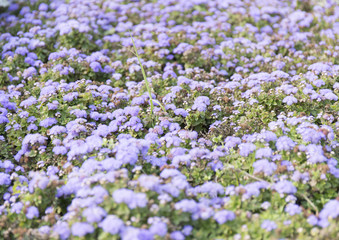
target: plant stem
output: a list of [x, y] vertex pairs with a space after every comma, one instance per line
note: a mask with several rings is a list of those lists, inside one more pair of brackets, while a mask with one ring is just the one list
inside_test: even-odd
[[311, 207], [315, 210], [317, 217], [319, 212], [318, 209], [314, 204], [305, 194], [301, 193], [296, 193], [305, 199], [311, 206]]
[[147, 81], [147, 77], [146, 75], [138, 53], [134, 40], [131, 34], [131, 37], [133, 45], [139, 64], [140, 65], [143, 76], [146, 86], [149, 96], [150, 100], [151, 110], [151, 114], [153, 114], [154, 105], [153, 104], [152, 94], [151, 91], [148, 80]]
[[138, 60], [139, 64], [141, 68], [142, 73], [145, 83], [148, 94], [150, 99], [151, 113], [151, 118], [153, 114], [154, 106], [153, 101], [157, 103], [161, 107], [164, 112], [166, 112], [166, 110], [162, 104], [158, 101], [157, 100], [153, 100], [152, 96], [152, 92], [149, 81], [148, 80], [140, 58], [138, 52], [133, 38], [131, 34], [131, 38], [133, 45], [133, 46], [135, 53], [134, 53], [136, 56]]

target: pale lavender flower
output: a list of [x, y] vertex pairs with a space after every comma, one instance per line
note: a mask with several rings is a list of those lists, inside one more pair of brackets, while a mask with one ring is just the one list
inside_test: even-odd
[[271, 162], [266, 159], [261, 159], [263, 160], [259, 160], [253, 163], [254, 173], [258, 173], [262, 172], [266, 175], [269, 176], [273, 174], [276, 170], [277, 168], [276, 164]]
[[297, 188], [290, 182], [286, 180], [283, 180], [278, 182], [273, 186], [276, 191], [281, 194], [293, 194], [297, 192]]
[[270, 220], [264, 220], [261, 225], [261, 228], [269, 232], [277, 228], [277, 226], [275, 222]]
[[302, 211], [301, 207], [296, 204], [292, 203], [289, 203], [285, 208], [285, 212], [286, 212], [290, 215], [292, 216], [298, 214], [300, 214]]
[[283, 99], [283, 103], [285, 103], [290, 106], [291, 105], [298, 102], [298, 100], [293, 96], [288, 96]]
[[91, 224], [83, 222], [76, 222], [72, 225], [71, 232], [72, 230], [72, 235], [80, 237], [82, 237], [95, 231], [94, 227]]
[[117, 234], [123, 230], [124, 226], [124, 222], [116, 216], [114, 215], [108, 215], [102, 222], [97, 225], [102, 228], [104, 232], [105, 232], [109, 233], [113, 235]]
[[276, 146], [279, 151], [286, 150], [284, 151], [288, 151], [292, 149], [293, 149], [293, 148], [296, 144], [295, 142], [288, 137], [286, 136], [281, 136], [283, 137], [279, 137], [276, 143]]
[[228, 221], [231, 221], [235, 219], [236, 218], [235, 214], [231, 211], [227, 210], [222, 210], [215, 213], [214, 218], [218, 223], [218, 224], [222, 224]]
[[39, 212], [37, 207], [33, 206], [29, 207], [27, 210], [26, 217], [29, 219], [38, 218], [39, 216]]

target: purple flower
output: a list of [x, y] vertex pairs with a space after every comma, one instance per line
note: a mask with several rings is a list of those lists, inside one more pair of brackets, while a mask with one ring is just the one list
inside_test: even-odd
[[117, 234], [123, 230], [124, 226], [124, 222], [116, 216], [114, 215], [108, 215], [102, 222], [97, 225], [102, 228], [104, 232], [106, 232], [112, 234], [112, 235]]
[[298, 126], [297, 131], [302, 137], [303, 139], [303, 141], [308, 142], [317, 143], [323, 139], [326, 139], [325, 135], [321, 132], [317, 131], [314, 129], [307, 127], [299, 127]]
[[187, 154], [185, 155], [183, 155], [175, 156], [172, 161], [173, 166], [179, 167], [180, 163], [181, 164], [189, 166], [190, 164], [191, 156]]
[[0, 124], [7, 123], [9, 122], [8, 118], [2, 115], [0, 115]]
[[27, 127], [27, 131], [38, 130], [38, 127], [34, 124], [33, 123], [31, 124]]
[[45, 3], [41, 3], [39, 6], [39, 11], [47, 11], [48, 9], [48, 5]]
[[102, 70], [101, 64], [98, 62], [95, 61], [90, 64], [91, 69], [95, 72], [98, 72]]
[[123, 203], [127, 204], [130, 209], [133, 209], [137, 207], [142, 207], [140, 208], [146, 207], [148, 200], [147, 202], [147, 197], [145, 193], [136, 193], [131, 190], [127, 189], [119, 189], [114, 191], [113, 196], [115, 202], [119, 203]]
[[87, 118], [87, 114], [86, 110], [74, 109], [75, 110], [71, 110], [70, 113], [71, 114], [75, 115], [77, 118]]
[[57, 233], [62, 240], [66, 240], [70, 235], [70, 233], [71, 233], [67, 223], [65, 222], [58, 222], [54, 225], [53, 230], [56, 234]]
[[50, 230], [50, 226], [44, 225], [46, 226], [42, 226], [38, 229], [39, 231], [39, 233], [43, 234], [47, 234], [45, 235], [49, 234]]
[[176, 240], [184, 240], [185, 238], [185, 236], [179, 231], [175, 231], [170, 234], [171, 239]]
[[37, 207], [33, 206], [32, 206], [28, 208], [27, 211], [26, 216], [28, 219], [32, 219], [36, 217], [37, 219], [39, 216], [39, 212]]
[[297, 188], [290, 182], [286, 180], [283, 180], [278, 182], [273, 186], [276, 191], [281, 194], [293, 194], [297, 192]]
[[19, 113], [19, 117], [22, 118], [26, 118], [30, 115], [29, 114], [27, 111], [23, 111]]
[[309, 181], [309, 174], [308, 172], [300, 173], [299, 171], [295, 171], [292, 176], [291, 179], [296, 182], [301, 181], [302, 179], [303, 183]]
[[77, 222], [73, 224], [71, 229], [72, 233], [72, 235], [82, 237], [90, 233], [92, 233], [94, 232], [94, 228], [91, 224], [82, 222]]
[[22, 75], [24, 79], [28, 79], [26, 78], [31, 77], [37, 74], [37, 72], [35, 68], [33, 67], [29, 67], [29, 68], [24, 70]]
[[107, 214], [105, 210], [103, 208], [95, 206], [96, 207], [91, 207], [84, 210], [83, 213], [82, 213], [85, 218], [86, 216], [86, 218], [89, 223], [98, 222], [102, 220], [102, 218], [106, 216]]
[[167, 227], [166, 223], [162, 222], [157, 222], [152, 224], [149, 230], [150, 230], [150, 232], [161, 237], [164, 237], [167, 233]]
[[200, 96], [196, 98], [192, 107], [192, 110], [196, 110], [202, 112], [206, 111], [207, 106], [210, 105], [210, 101], [208, 97], [206, 96]]
[[160, 182], [158, 177], [151, 175], [146, 175], [142, 174], [138, 179], [139, 185], [146, 189], [153, 190], [157, 187]]
[[228, 221], [230, 221], [234, 220], [236, 216], [235, 215], [232, 211], [224, 210], [222, 210], [220, 211], [216, 213], [215, 212], [214, 219], [219, 223], [217, 224], [222, 224]]
[[256, 159], [263, 158], [270, 158], [272, 156], [273, 152], [271, 148], [267, 147], [265, 148], [261, 148], [256, 151], [255, 159], [256, 157]]
[[286, 212], [292, 216], [298, 214], [300, 214], [302, 211], [301, 207], [296, 204], [292, 203], [289, 203], [285, 208], [285, 212]]
[[317, 225], [318, 221], [318, 218], [316, 216], [312, 215], [308, 217], [307, 220], [308, 223], [313, 226], [316, 225]]
[[34, 116], [30, 116], [27, 120], [28, 123], [32, 123], [36, 121], [37, 120]]
[[86, 138], [86, 142], [88, 146], [88, 151], [92, 151], [96, 149], [98, 149], [102, 146], [103, 140], [100, 136], [94, 135], [92, 136], [90, 136]]
[[56, 125], [58, 126], [53, 126], [49, 131], [49, 135], [58, 135], [64, 133], [66, 133], [67, 129], [65, 128], [67, 127], [61, 126]]
[[202, 186], [197, 186], [195, 189], [196, 192], [199, 193], [207, 193], [213, 198], [218, 196], [219, 193], [220, 195], [224, 194], [224, 187], [218, 183], [211, 182], [207, 182], [201, 185]]
[[189, 114], [188, 113], [185, 109], [181, 108], [178, 108], [174, 110], [174, 114], [178, 116], [179, 115], [183, 117], [185, 117]]
[[29, 53], [28, 49], [25, 47], [19, 47], [15, 50], [15, 54], [18, 54], [24, 56]]
[[166, 169], [166, 168], [160, 173], [160, 177], [165, 179], [177, 176], [181, 176], [182, 175], [181, 172], [176, 169]]
[[47, 106], [49, 110], [56, 110], [58, 107], [58, 103], [59, 105], [58, 101], [54, 100], [52, 103], [48, 103]]
[[324, 156], [324, 152], [321, 145], [311, 144], [309, 144], [306, 148], [306, 150], [308, 158], [308, 162], [312, 163], [313, 164], [321, 162], [324, 162], [328, 159]]
[[319, 216], [321, 219], [325, 219], [327, 220], [330, 216], [332, 219], [336, 219], [339, 215], [339, 201], [334, 199], [335, 200], [331, 200], [325, 204], [322, 210], [320, 211]]
[[329, 100], [338, 101], [338, 96], [331, 92], [328, 92], [324, 94], [325, 99]]
[[279, 151], [286, 150], [284, 151], [288, 151], [292, 149], [293, 149], [293, 148], [296, 144], [295, 142], [288, 137], [286, 136], [281, 136], [283, 137], [279, 137], [276, 143], [276, 146]]
[[37, 103], [37, 102], [36, 98], [31, 96], [30, 98], [29, 96], [29, 98], [25, 100], [20, 103], [20, 107], [28, 108], [28, 107]]
[[244, 157], [246, 157], [251, 153], [256, 150], [256, 145], [255, 145], [251, 143], [243, 143], [239, 145], [239, 154]]
[[29, 144], [33, 145], [37, 143], [42, 144], [44, 144], [47, 139], [47, 137], [45, 137], [38, 133], [34, 134], [30, 134], [26, 135], [22, 142], [23, 147], [25, 145], [27, 146]]
[[267, 189], [269, 185], [267, 182], [261, 181], [259, 182], [255, 182], [247, 184], [244, 188], [245, 188], [246, 192], [243, 196], [244, 199], [248, 199], [253, 196], [258, 197], [260, 194], [260, 190], [263, 189]]
[[18, 203], [14, 203], [11, 208], [11, 212], [14, 213], [19, 214], [21, 211], [24, 205], [20, 202], [16, 202]]
[[57, 120], [54, 118], [47, 118], [41, 121], [40, 122], [39, 126], [46, 128], [47, 128], [57, 123]]
[[331, 67], [329, 65], [319, 62], [320, 63], [315, 63], [310, 65], [308, 68], [308, 70], [312, 70], [313, 71], [317, 74], [321, 73], [322, 72], [329, 72], [331, 71]]
[[269, 232], [277, 228], [277, 226], [275, 222], [270, 220], [264, 220], [261, 225], [261, 228]]
[[298, 102], [298, 100], [293, 96], [288, 96], [283, 99], [283, 103], [285, 103], [290, 106], [291, 105]]
[[67, 102], [70, 102], [77, 98], [79, 96], [78, 92], [72, 92], [70, 93], [69, 93], [63, 96], [63, 100]]
[[253, 163], [254, 173], [257, 173], [262, 172], [266, 175], [268, 176], [272, 175], [275, 172], [277, 168], [276, 164], [271, 162], [266, 159], [261, 159], [263, 160], [259, 160]]
[[197, 203], [193, 200], [184, 199], [180, 201], [175, 204], [175, 209], [180, 210], [184, 212], [188, 212], [192, 213], [197, 212], [195, 211], [199, 208], [198, 207]]
[[277, 138], [276, 134], [270, 131], [265, 130], [261, 132], [260, 135], [266, 142], [275, 141]]
[[144, 236], [139, 236], [140, 232], [140, 229], [134, 227], [128, 226], [130, 227], [126, 227], [121, 235], [121, 240], [135, 240], [133, 239], [137, 240], [142, 239], [148, 240], [148, 238], [139, 238]]
[[189, 236], [191, 233], [193, 229], [194, 228], [190, 225], [187, 225], [183, 227], [182, 232], [185, 236]]

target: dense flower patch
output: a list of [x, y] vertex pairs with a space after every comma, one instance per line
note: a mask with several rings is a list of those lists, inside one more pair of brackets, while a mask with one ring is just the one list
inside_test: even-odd
[[[120, 239], [126, 240], [171, 239], [337, 239], [339, 232], [339, 142], [339, 5], [337, 1], [297, 0], [293, 1], [187, 0], [136, 1], [110, 0], [15, 0], [7, 8], [0, 7], [0, 233], [4, 239]], [[152, 91], [149, 96], [138, 58], [133, 56], [132, 34]]]

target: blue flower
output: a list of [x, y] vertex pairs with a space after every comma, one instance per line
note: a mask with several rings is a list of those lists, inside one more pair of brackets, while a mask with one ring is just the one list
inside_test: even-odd
[[171, 239], [176, 240], [184, 240], [185, 238], [185, 236], [179, 231], [175, 231], [170, 234]]
[[97, 225], [102, 228], [104, 232], [106, 232], [112, 234], [112, 235], [120, 233], [124, 228], [124, 222], [116, 216], [114, 215], [107, 215], [105, 219], [100, 223]]
[[157, 222], [152, 224], [149, 230], [155, 235], [157, 235], [161, 237], [164, 237], [167, 233], [167, 227], [166, 223], [162, 222]]
[[236, 218], [235, 214], [231, 211], [226, 210], [222, 210], [220, 211], [216, 213], [215, 212], [214, 218], [218, 223], [219, 224], [224, 224], [225, 222], [234, 220]]
[[188, 212], [193, 213], [197, 211], [198, 210], [198, 206], [196, 202], [193, 200], [184, 199], [180, 201], [175, 204], [175, 209], [180, 210], [184, 212]]
[[47, 118], [43, 120], [41, 120], [39, 125], [45, 128], [47, 128], [57, 123], [57, 120], [54, 118]]
[[312, 215], [308, 217], [307, 220], [308, 223], [313, 226], [316, 225], [317, 225], [318, 221], [318, 218], [316, 216]]
[[100, 220], [107, 215], [106, 211], [103, 208], [96, 206], [92, 207], [90, 207], [85, 209], [82, 214], [83, 214], [84, 217], [86, 217], [87, 221], [90, 223], [102, 221]]
[[297, 188], [290, 182], [286, 180], [281, 180], [283, 181], [280, 181], [275, 184], [274, 183], [274, 188], [278, 193], [283, 194], [293, 194], [297, 192]]
[[37, 74], [37, 72], [35, 68], [34, 67], [30, 67], [24, 70], [22, 75], [24, 79], [26, 79], [33, 76]]
[[298, 214], [300, 214], [302, 211], [301, 207], [296, 204], [290, 203], [285, 207], [285, 212], [286, 212], [292, 216]]
[[277, 228], [277, 226], [275, 222], [270, 220], [264, 220], [261, 225], [261, 228], [269, 232]]
[[73, 224], [71, 229], [72, 233], [72, 235], [80, 237], [82, 237], [86, 235], [94, 232], [94, 228], [91, 224], [82, 222], [77, 222]]
[[58, 234], [61, 239], [64, 240], [68, 239], [69, 235], [70, 237], [71, 232], [69, 228], [67, 223], [66, 222], [62, 222], [60, 221], [56, 223], [53, 228], [53, 231]]
[[10, 185], [11, 184], [10, 175], [2, 172], [0, 172], [0, 186], [6, 185]]
[[239, 154], [244, 157], [246, 157], [251, 153], [256, 150], [256, 145], [255, 145], [251, 143], [243, 143], [239, 145]]
[[98, 72], [102, 70], [101, 64], [98, 62], [95, 61], [91, 63], [90, 64], [91, 69], [95, 72]]
[[202, 112], [206, 111], [208, 105], [210, 105], [210, 99], [206, 96], [200, 96], [196, 98], [192, 107], [192, 110], [196, 110]]
[[339, 201], [335, 199], [333, 200], [331, 200], [325, 204], [322, 210], [320, 211], [319, 216], [322, 219], [328, 219], [330, 216], [332, 219], [336, 219], [339, 215]]
[[37, 99], [36, 98], [31, 96], [30, 98], [29, 96], [29, 98], [25, 100], [20, 103], [20, 107], [28, 108], [28, 107], [37, 103]]
[[286, 136], [281, 136], [283, 137], [279, 137], [276, 143], [276, 146], [279, 151], [286, 150], [284, 151], [288, 151], [292, 149], [293, 149], [293, 148], [296, 144], [295, 142], [288, 137]]
[[225, 147], [228, 148], [233, 148], [240, 144], [241, 143], [241, 139], [238, 137], [228, 136], [227, 138], [226, 136], [225, 143]]
[[288, 96], [283, 99], [283, 103], [285, 103], [290, 106], [291, 105], [298, 102], [298, 100], [293, 96]]
[[32, 206], [28, 208], [26, 213], [26, 217], [29, 219], [38, 218], [39, 216], [39, 212], [37, 207], [33, 206]]
[[269, 176], [273, 174], [276, 171], [277, 167], [275, 163], [270, 162], [266, 159], [261, 159], [263, 160], [259, 160], [253, 163], [254, 173], [257, 173], [262, 172], [266, 175]]
[[139, 207], [141, 208], [146, 207], [148, 201], [145, 193], [136, 193], [131, 190], [127, 189], [119, 189], [114, 191], [113, 196], [115, 202], [120, 203], [125, 203], [131, 209], [135, 209], [133, 208]]
[[18, 203], [14, 203], [11, 208], [11, 212], [14, 213], [19, 214], [21, 211], [24, 205], [20, 202], [16, 202]]
[[191, 233], [193, 229], [194, 228], [190, 225], [187, 225], [183, 227], [182, 232], [185, 236], [189, 236]]
[[267, 147], [265, 148], [261, 148], [256, 151], [255, 159], [256, 157], [256, 159], [265, 158], [270, 158], [272, 156], [273, 152], [271, 148]]

